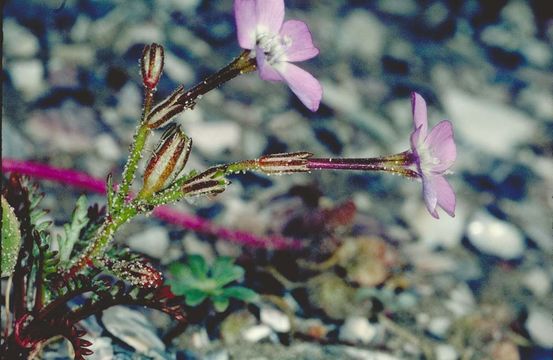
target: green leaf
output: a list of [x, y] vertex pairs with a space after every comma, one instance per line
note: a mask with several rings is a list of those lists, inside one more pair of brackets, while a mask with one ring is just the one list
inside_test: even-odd
[[190, 255], [188, 258], [188, 265], [194, 277], [202, 280], [207, 278], [208, 267], [204, 259], [201, 255]]
[[21, 244], [21, 238], [19, 221], [16, 217], [12, 208], [4, 197], [1, 197], [2, 215], [2, 229], [1, 252], [1, 277], [10, 276], [12, 273], [15, 267]]
[[77, 201], [76, 206], [73, 212], [71, 222], [64, 225], [64, 235], [58, 237], [60, 261], [66, 263], [69, 261], [74, 245], [78, 241], [80, 232], [87, 224], [89, 220], [87, 216], [88, 212], [87, 205], [87, 198], [83, 194]]
[[223, 291], [223, 295], [227, 297], [230, 297], [247, 302], [251, 302], [257, 299], [258, 298], [258, 294], [254, 291], [250, 289], [240, 286], [234, 286], [226, 288]]
[[191, 289], [185, 293], [185, 301], [187, 305], [192, 306], [196, 306], [203, 302], [207, 297], [208, 295], [204, 292], [200, 290], [195, 289]]
[[218, 297], [213, 298], [213, 303], [214, 307], [217, 312], [223, 312], [228, 308], [229, 304], [229, 299], [226, 297], [222, 296], [218, 296]]
[[244, 276], [244, 269], [239, 266], [230, 264], [232, 265], [225, 268], [224, 271], [220, 271], [218, 275], [215, 279], [217, 286], [222, 287], [228, 284], [233, 281], [240, 279]]

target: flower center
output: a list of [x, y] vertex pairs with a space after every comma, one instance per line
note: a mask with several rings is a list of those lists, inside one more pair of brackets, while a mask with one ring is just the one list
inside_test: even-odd
[[440, 164], [440, 160], [435, 156], [432, 153], [428, 146], [422, 141], [417, 147], [417, 152], [419, 159], [419, 167], [421, 172], [428, 173], [432, 171], [434, 167]]
[[292, 44], [292, 39], [288, 36], [282, 36], [278, 34], [261, 33], [257, 35], [256, 42], [257, 46], [264, 52], [267, 62], [272, 65], [278, 62], [286, 61], [285, 56], [287, 50]]

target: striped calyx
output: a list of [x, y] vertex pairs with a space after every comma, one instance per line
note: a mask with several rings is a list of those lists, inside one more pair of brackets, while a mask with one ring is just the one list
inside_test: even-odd
[[156, 88], [162, 73], [164, 64], [164, 51], [163, 47], [155, 43], [150, 44], [152, 45], [146, 45], [143, 51], [141, 59], [141, 72], [143, 83], [145, 87], [152, 90]]
[[153, 153], [147, 164], [144, 174], [144, 183], [141, 192], [141, 196], [146, 196], [169, 187], [175, 180], [181, 172], [187, 162], [190, 152], [192, 144], [192, 140], [186, 136], [179, 125], [171, 124], [162, 136], [159, 144]]
[[183, 185], [182, 190], [186, 197], [204, 195], [215, 195], [224, 191], [230, 183], [224, 176], [225, 172], [223, 167], [215, 167], [209, 169], [198, 175], [197, 175], [190, 179]]
[[265, 173], [271, 175], [277, 175], [301, 172], [309, 172], [308, 163], [308, 159], [314, 155], [308, 152], [293, 152], [291, 153], [285, 153], [273, 154], [260, 157], [257, 162], [260, 170]]
[[169, 121], [175, 116], [181, 112], [185, 110], [185, 104], [180, 100], [185, 94], [184, 88], [181, 84], [170, 96], [165, 99], [151, 110], [146, 120], [148, 127], [151, 129], [159, 128]]

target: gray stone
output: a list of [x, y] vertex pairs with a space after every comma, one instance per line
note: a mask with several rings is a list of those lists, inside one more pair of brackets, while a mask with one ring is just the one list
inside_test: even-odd
[[132, 250], [140, 252], [152, 257], [160, 259], [164, 256], [169, 246], [169, 237], [167, 231], [164, 227], [149, 227], [149, 228], [128, 238], [126, 241], [127, 244]]
[[341, 340], [349, 342], [356, 343], [368, 344], [374, 339], [378, 332], [378, 328], [367, 320], [367, 318], [358, 316], [354, 316], [352, 317], [348, 317], [345, 322], [340, 329], [339, 336]]
[[26, 28], [20, 25], [14, 20], [10, 18], [5, 18], [3, 24], [3, 34], [4, 40], [3, 45], [4, 55], [6, 58], [17, 57], [29, 58], [33, 57], [38, 53], [39, 47], [38, 39]]
[[470, 242], [480, 251], [486, 254], [497, 256], [504, 259], [515, 259], [522, 256], [526, 247], [524, 237], [520, 230], [516, 226], [512, 224], [498, 219], [485, 212], [481, 211], [475, 215], [469, 223], [467, 229], [467, 235]]
[[551, 312], [552, 311], [536, 307], [532, 307], [529, 311], [528, 317], [525, 326], [533, 341], [540, 346], [549, 349], [553, 348], [553, 323], [551, 320]]
[[107, 330], [115, 337], [132, 347], [138, 352], [145, 353], [151, 350], [165, 350], [165, 346], [156, 334], [155, 329], [151, 327], [151, 323], [144, 315], [139, 312], [131, 310], [124, 306], [114, 306], [104, 311], [102, 315], [102, 321]]

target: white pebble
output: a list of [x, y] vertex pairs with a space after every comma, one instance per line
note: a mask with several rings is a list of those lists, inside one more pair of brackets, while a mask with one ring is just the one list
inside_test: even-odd
[[369, 323], [369, 321], [364, 317], [355, 316], [347, 318], [345, 322], [340, 329], [339, 338], [342, 340], [355, 343], [359, 343], [368, 344], [373, 340], [377, 333], [377, 327]]
[[537, 308], [531, 308], [528, 315], [525, 326], [529, 333], [531, 338], [540, 346], [546, 348], [553, 348], [553, 326], [552, 315], [550, 311], [535, 307]]
[[480, 251], [487, 254], [497, 256], [504, 259], [515, 259], [521, 257], [525, 249], [525, 244], [523, 235], [519, 229], [512, 224], [498, 219], [484, 212], [478, 212], [469, 223], [467, 233], [470, 242]]
[[291, 326], [289, 318], [282, 312], [278, 310], [268, 307], [263, 307], [260, 312], [260, 316], [261, 322], [269, 326], [274, 330], [278, 332], [285, 333], [289, 331]]
[[165, 254], [169, 246], [169, 238], [166, 229], [162, 227], [151, 227], [128, 238], [127, 243], [130, 248], [134, 250], [145, 254], [154, 258], [162, 258]]

